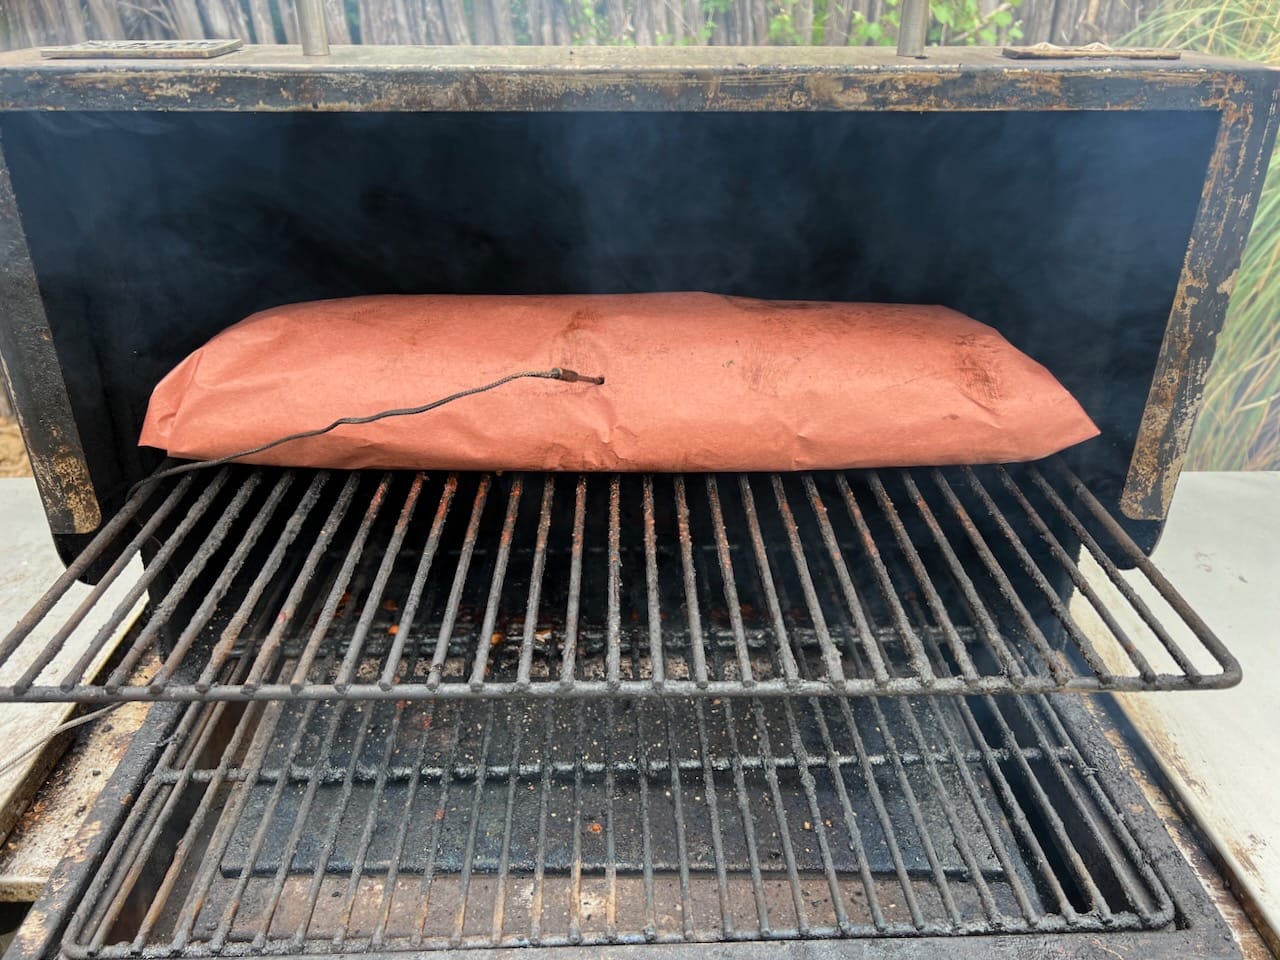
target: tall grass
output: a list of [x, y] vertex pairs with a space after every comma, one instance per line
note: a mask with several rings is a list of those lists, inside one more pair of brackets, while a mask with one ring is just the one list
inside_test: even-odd
[[[1257, 210], [1256, 219], [1237, 279], [1233, 299], [1206, 388], [1204, 405], [1192, 439], [1188, 468], [1206, 470], [1280, 469], [1280, 156], [1277, 152]], [[1130, 39], [1134, 42], [1182, 47], [1209, 53], [1280, 64], [1280, 3], [1275, 0], [1167, 0]]]

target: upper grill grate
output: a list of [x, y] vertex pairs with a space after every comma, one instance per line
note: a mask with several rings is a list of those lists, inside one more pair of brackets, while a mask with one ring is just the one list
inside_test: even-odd
[[[1164, 689], [1229, 686], [1240, 679], [1238, 664], [1075, 475], [1054, 460], [1031, 465], [776, 475], [453, 475], [341, 473], [230, 467], [143, 489], [0, 645], [0, 700], [413, 699], [508, 696], [598, 697], [931, 694]], [[124, 544], [96, 592], [75, 609], [63, 596], [75, 577]], [[77, 636], [84, 614], [115, 580], [128, 587], [125, 598], [93, 636]], [[128, 636], [104, 675], [92, 670], [143, 593], [150, 595], [149, 615]], [[146, 571], [125, 576], [129, 558], [142, 553]]]

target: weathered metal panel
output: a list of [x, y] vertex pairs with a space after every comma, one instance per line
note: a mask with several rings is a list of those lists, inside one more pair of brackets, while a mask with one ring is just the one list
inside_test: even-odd
[[875, 110], [948, 111], [953, 110], [1214, 109], [1225, 87], [1244, 70], [1263, 74], [1266, 69], [1190, 55], [1178, 61], [1011, 62], [993, 49], [931, 47], [927, 60], [905, 60], [878, 48], [597, 48], [575, 47], [335, 47], [329, 58], [304, 58], [296, 48], [252, 47], [209, 61], [42, 61], [29, 50], [0, 56], [0, 109], [280, 111], [284, 110], [463, 111], [510, 110]]
[[9, 383], [13, 402], [52, 531], [57, 534], [89, 533], [101, 525], [101, 512], [89, 474], [86, 459], [41, 298], [3, 151], [0, 147], [0, 311], [0, 359]]
[[1185, 458], [1213, 356], [1276, 137], [1280, 95], [1274, 87], [1258, 87], [1241, 77], [1224, 89], [1219, 108], [1222, 119], [1201, 200], [1136, 443], [1121, 506], [1126, 515], [1136, 519], [1161, 519], [1167, 514]]

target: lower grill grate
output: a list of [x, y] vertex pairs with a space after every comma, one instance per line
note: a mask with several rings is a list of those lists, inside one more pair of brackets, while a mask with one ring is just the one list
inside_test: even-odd
[[[626, 476], [338, 474], [227, 468], [140, 493], [0, 646], [0, 700], [230, 699], [740, 696], [991, 693], [1216, 687], [1239, 682], [1239, 666], [1073, 473], [1052, 460], [1047, 465], [760, 476]], [[147, 567], [97, 634], [78, 637], [85, 613], [139, 552]], [[123, 618], [143, 594], [150, 595], [150, 614], [103, 681], [89, 675]], [[98, 590], [77, 609], [60, 599], [76, 576], [123, 545]], [[1163, 600], [1141, 600], [1119, 570], [1135, 566]], [[156, 654], [162, 664], [140, 685], [135, 672]]]
[[189, 706], [72, 921], [62, 948], [70, 957], [233, 956], [539, 945], [1152, 930], [1172, 927], [1176, 909], [1139, 836], [1153, 827], [1151, 812], [1112, 791], [1123, 778], [1112, 755], [1074, 732], [1053, 700], [1037, 697], [684, 700], [219, 703]]

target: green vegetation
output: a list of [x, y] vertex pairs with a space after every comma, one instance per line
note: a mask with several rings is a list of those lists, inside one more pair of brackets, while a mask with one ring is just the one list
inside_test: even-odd
[[[1259, 203], [1254, 227], [1235, 285], [1233, 300], [1210, 374], [1203, 407], [1192, 442], [1189, 469], [1280, 469], [1280, 271], [1280, 159], [1273, 158], [1271, 173]], [[1280, 4], [1274, 0], [1167, 0], [1128, 41], [1135, 43], [1182, 47], [1209, 53], [1280, 64]]]
[[[489, 42], [669, 45], [701, 44], [875, 45], [896, 43], [900, 0], [327, 0], [330, 27], [336, 41], [374, 43], [426, 43]], [[0, 46], [11, 47], [109, 37], [238, 36], [257, 43], [294, 42], [291, 0], [24, 0], [16, 3], [0, 1]], [[1025, 0], [1004, 0], [986, 11], [980, 0], [931, 0], [930, 44], [987, 44], [1015, 42], [1022, 37], [1016, 14]]]

